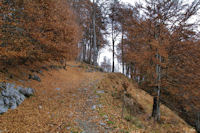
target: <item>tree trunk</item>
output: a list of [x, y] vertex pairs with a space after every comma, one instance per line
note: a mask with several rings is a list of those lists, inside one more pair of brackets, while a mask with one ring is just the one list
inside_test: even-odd
[[126, 64], [126, 76], [129, 77], [130, 75], [130, 71], [129, 73], [130, 69], [129, 64]]
[[[92, 56], [91, 58], [93, 44], [93, 38], [92, 36], [93, 34], [91, 29], [90, 31], [90, 43], [89, 50], [88, 63], [90, 64], [92, 64], [91, 61]], [[91, 28], [92, 30], [92, 25], [91, 24]]]
[[[160, 98], [161, 84], [161, 66], [158, 64], [156, 64], [156, 74], [157, 76], [156, 81], [157, 89], [156, 87], [157, 91], [157, 95], [158, 96], [154, 97], [153, 105], [152, 116], [156, 121], [160, 121]], [[161, 63], [161, 57], [158, 53], [158, 50], [156, 54], [156, 59], [160, 61]]]
[[160, 98], [157, 96], [155, 96], [153, 100], [153, 104], [152, 117], [155, 119], [153, 120], [160, 121]]
[[83, 47], [83, 60], [85, 63], [86, 59], [86, 45], [84, 41], [83, 44], [84, 42]]
[[95, 0], [93, 0], [93, 65], [97, 66], [98, 64], [97, 65], [98, 52], [97, 48], [96, 33], [96, 13], [95, 4]]
[[196, 129], [197, 133], [200, 133], [200, 112], [197, 113], [196, 125]]
[[122, 57], [122, 72], [124, 75], [124, 47], [123, 44], [124, 46], [123, 42], [124, 43], [123, 39], [124, 41], [124, 37], [123, 33], [124, 35], [123, 31], [123, 27], [122, 29], [122, 38], [121, 43]]
[[115, 56], [114, 58], [115, 51], [114, 47], [115, 49], [114, 44], [114, 39], [113, 41], [113, 61], [112, 68], [112, 72], [115, 72], [115, 62], [114, 60]]
[[114, 29], [113, 25], [114, 27], [113, 23], [113, 19], [112, 21], [112, 45], [113, 49], [112, 47], [113, 52], [112, 50], [113, 56], [112, 54], [113, 58], [112, 56], [113, 60], [112, 67], [112, 72], [116, 71], [115, 70], [115, 66], [114, 62], [116, 62], [114, 60], [115, 48], [114, 33]]

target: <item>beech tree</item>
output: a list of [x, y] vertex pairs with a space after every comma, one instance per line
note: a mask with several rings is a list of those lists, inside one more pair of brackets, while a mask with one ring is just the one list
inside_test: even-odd
[[104, 36], [106, 29], [105, 17], [102, 10], [103, 10], [102, 7], [104, 3], [102, 3], [99, 1], [92, 1], [92, 2], [89, 0], [80, 0], [73, 3], [74, 10], [75, 10], [78, 17], [78, 22], [83, 30], [83, 35], [82, 40], [80, 43], [80, 55], [79, 59], [85, 62], [92, 64], [96, 64], [97, 63], [97, 59], [99, 52], [100, 48], [101, 48], [107, 43], [105, 38], [104, 37]]
[[0, 33], [2, 38], [1, 39], [1, 48], [0, 46], [1, 54], [1, 59], [2, 63], [7, 64], [16, 64], [21, 63], [23, 64], [27, 62], [54, 60], [59, 60], [64, 58], [70, 60], [76, 58], [78, 51], [77, 43], [78, 43], [80, 36], [79, 31], [79, 27], [76, 22], [76, 19], [65, 0], [57, 0], [59, 1], [47, 0], [34, 1], [26, 0], [2, 0], [1, 3], [1, 9], [2, 13], [1, 18], [1, 29]]
[[[160, 119], [160, 98], [161, 90], [171, 87], [171, 83], [170, 85], [168, 81], [173, 79], [169, 78], [169, 73], [176, 71], [171, 59], [175, 56], [177, 62], [177, 57], [170, 52], [175, 51], [180, 51], [176, 47], [183, 43], [189, 44], [189, 39], [191, 44], [196, 44], [195, 37], [196, 34], [193, 29], [197, 22], [190, 22], [191, 18], [198, 12], [199, 8], [199, 1], [193, 1], [192, 4], [185, 4], [181, 1], [155, 0], [146, 0], [146, 6], [139, 5], [138, 3], [137, 8], [138, 12], [143, 12], [143, 16], [133, 15], [131, 19], [126, 22], [127, 27], [126, 36], [126, 47], [127, 53], [125, 56], [126, 63], [131, 65], [128, 68], [128, 69], [132, 78], [138, 82], [142, 86], [146, 88], [154, 88], [154, 101], [152, 113], [152, 117], [154, 117], [158, 122]], [[197, 46], [192, 48], [197, 49]], [[194, 80], [198, 80], [198, 78]]]
[[112, 46], [112, 72], [116, 71], [115, 70], [115, 53], [116, 55], [115, 49], [116, 41], [119, 34], [118, 30], [119, 26], [116, 22], [118, 11], [119, 1], [117, 0], [113, 0], [110, 4], [110, 11], [109, 15], [111, 26], [111, 30]]

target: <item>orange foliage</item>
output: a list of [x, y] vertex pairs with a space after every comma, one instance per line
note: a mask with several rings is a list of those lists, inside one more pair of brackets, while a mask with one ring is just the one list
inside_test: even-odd
[[24, 63], [28, 61], [32, 62], [37, 60], [42, 61], [47, 61], [52, 59], [57, 60], [64, 58], [68, 60], [75, 59], [77, 55], [78, 51], [78, 42], [80, 37], [80, 33], [75, 17], [72, 12], [65, 0], [56, 0], [58, 1], [50, 0], [15, 0], [8, 1], [5, 0], [1, 1], [2, 9], [3, 13], [1, 21], [1, 28], [0, 35], [1, 37], [0, 56], [2, 63], [7, 64], [8, 61], [12, 64]]

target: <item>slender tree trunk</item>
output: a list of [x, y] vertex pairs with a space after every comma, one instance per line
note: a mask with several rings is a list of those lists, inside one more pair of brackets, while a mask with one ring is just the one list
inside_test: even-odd
[[92, 56], [91, 58], [93, 44], [93, 39], [92, 34], [93, 36], [92, 29], [92, 24], [90, 27], [90, 40], [89, 53], [88, 62], [90, 65], [91, 63], [92, 65], [91, 60]]
[[[158, 48], [156, 51], [156, 60], [160, 62], [158, 63], [157, 62], [156, 65], [156, 72], [157, 78], [156, 76], [157, 95], [158, 96], [154, 97], [153, 109], [152, 114], [152, 118], [153, 116], [156, 121], [160, 121], [160, 101], [161, 85], [161, 66], [162, 65], [158, 64], [161, 63], [162, 58], [159, 53]], [[160, 25], [161, 21], [162, 20], [158, 19], [158, 25], [154, 25], [156, 26], [156, 30], [154, 32], [155, 39], [158, 40], [159, 44], [159, 46], [161, 45], [160, 38], [159, 40], [160, 36], [160, 28], [159, 23]]]
[[83, 44], [84, 42], [83, 47], [83, 60], [85, 63], [86, 59], [86, 45], [84, 41]]
[[130, 69], [129, 64], [126, 64], [126, 75], [128, 78], [130, 74], [129, 69]]
[[98, 64], [97, 65], [98, 52], [97, 47], [96, 32], [96, 11], [95, 4], [95, 0], [93, 0], [93, 65], [97, 66]]
[[121, 43], [122, 57], [122, 72], [124, 75], [124, 38], [123, 27], [122, 29], [122, 38]]
[[[156, 64], [156, 74], [157, 76], [156, 81], [157, 89], [156, 87], [157, 91], [157, 96], [154, 97], [153, 105], [152, 116], [156, 121], [160, 121], [160, 98], [161, 84], [161, 66], [158, 64]], [[157, 60], [161, 62], [161, 57], [158, 53], [157, 51], [156, 58]]]
[[196, 129], [197, 133], [200, 133], [200, 112], [197, 113], [196, 125]]
[[116, 71], [115, 70], [115, 60], [114, 62], [115, 55], [114, 57], [115, 51], [115, 46], [114, 33], [114, 29], [113, 25], [114, 27], [113, 21], [112, 19], [112, 45], [113, 49], [112, 47], [113, 53], [112, 51], [113, 55], [112, 54], [113, 58], [112, 56], [113, 60], [112, 67], [112, 72]]

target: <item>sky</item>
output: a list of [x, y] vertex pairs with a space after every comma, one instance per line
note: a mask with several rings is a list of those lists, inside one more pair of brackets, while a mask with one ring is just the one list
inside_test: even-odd
[[[100, 66], [101, 62], [103, 62], [103, 59], [106, 55], [106, 58], [110, 59], [112, 64], [112, 52], [110, 47], [108, 46], [106, 46], [106, 47], [100, 50], [98, 62]], [[127, 3], [134, 5], [135, 2], [140, 2], [143, 3], [141, 2], [145, 0], [121, 0], [122, 2]], [[121, 72], [122, 71], [121, 68], [122, 68], [120, 64], [118, 62], [116, 57], [115, 59], [115, 65], [117, 69], [120, 69], [116, 72]], [[193, 0], [183, 0], [187, 3], [190, 3], [190, 5]], [[200, 25], [198, 29], [199, 31], [200, 29]], [[110, 43], [111, 45], [111, 40]], [[195, 17], [194, 19], [196, 19]]]
[[[100, 66], [101, 62], [103, 62], [104, 57], [106, 56], [107, 59], [110, 59], [111, 63], [112, 66], [112, 59], [113, 61], [112, 56], [112, 51], [111, 47], [107, 46], [106, 47], [100, 50], [98, 61], [98, 62]], [[115, 71], [118, 72], [122, 72], [122, 68], [121, 63], [120, 65], [115, 55], [115, 68], [116, 66]], [[141, 2], [144, 0], [119, 0], [124, 3], [128, 3], [134, 5], [136, 1], [137, 2]], [[110, 40], [109, 43], [110, 45], [111, 43], [111, 39], [108, 40]], [[118, 43], [117, 41], [116, 43]]]
[[135, 2], [139, 2], [141, 0], [121, 0], [122, 2], [129, 3], [134, 5]]
[[[104, 57], [106, 56], [107, 59], [111, 59], [110, 60], [112, 64], [112, 50], [111, 52], [112, 49], [108, 46], [106, 46], [106, 47], [100, 50], [98, 62], [100, 66], [101, 62], [103, 62]], [[121, 0], [122, 2], [127, 3], [134, 5], [135, 2], [139, 2], [141, 0]], [[118, 68], [117, 72], [121, 72], [121, 66], [118, 62], [117, 58], [115, 58], [115, 66], [117, 70]]]

